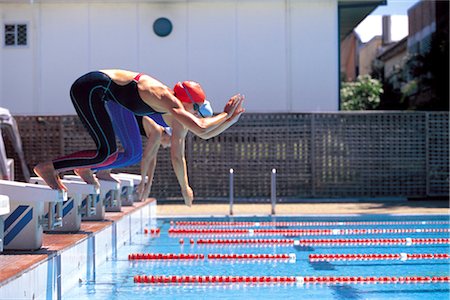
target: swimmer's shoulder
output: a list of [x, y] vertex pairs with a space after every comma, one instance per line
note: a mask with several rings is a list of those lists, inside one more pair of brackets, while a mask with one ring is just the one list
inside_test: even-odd
[[124, 82], [132, 80], [138, 73], [139, 72], [127, 71], [129, 70], [115, 69], [103, 69], [99, 71], [109, 76], [112, 80], [120, 82]]

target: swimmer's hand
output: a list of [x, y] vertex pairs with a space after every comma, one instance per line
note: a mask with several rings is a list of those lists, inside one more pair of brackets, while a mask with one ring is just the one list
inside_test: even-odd
[[238, 94], [231, 97], [231, 98], [225, 106], [224, 108], [224, 112], [228, 114], [228, 117], [226, 118], [231, 118], [234, 114], [238, 107], [240, 107], [244, 98], [242, 95]]
[[235, 124], [239, 119], [243, 112], [244, 114], [245, 110], [242, 106], [243, 102], [245, 98], [246, 97], [242, 96], [242, 100], [240, 102], [238, 106], [231, 117], [227, 119], [226, 123], [227, 122], [230, 122], [231, 124]]
[[241, 114], [245, 112], [245, 110], [242, 105], [243, 105], [244, 99], [245, 101], [245, 95], [244, 97], [242, 94], [241, 99], [238, 106], [235, 111], [232, 117], [233, 117], [239, 116], [239, 118]]
[[185, 204], [190, 207], [191, 207], [193, 202], [194, 196], [193, 190], [188, 186], [186, 189], [182, 189], [182, 193], [184, 200]]

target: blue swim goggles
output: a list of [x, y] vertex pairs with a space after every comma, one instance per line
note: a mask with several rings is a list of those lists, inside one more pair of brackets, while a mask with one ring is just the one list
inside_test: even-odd
[[197, 111], [202, 118], [209, 117], [213, 116], [213, 110], [211, 105], [209, 101], [205, 100], [204, 101], [202, 105], [200, 105], [196, 102], [194, 101], [192, 96], [187, 88], [181, 83], [181, 85], [185, 91], [188, 97], [193, 104], [193, 107], [195, 111]]

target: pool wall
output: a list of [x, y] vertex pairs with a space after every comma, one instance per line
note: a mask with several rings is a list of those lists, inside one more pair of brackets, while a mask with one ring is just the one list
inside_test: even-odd
[[69, 247], [49, 254], [47, 258], [24, 271], [17, 276], [0, 284], [0, 299], [61, 299], [62, 295], [80, 282], [95, 280], [95, 271], [98, 266], [107, 260], [114, 258], [119, 247], [132, 242], [132, 237], [135, 232], [143, 232], [144, 227], [151, 227], [156, 225], [156, 201], [152, 201], [147, 204], [136, 209], [111, 222], [101, 230], [94, 232], [90, 232], [83, 238]]

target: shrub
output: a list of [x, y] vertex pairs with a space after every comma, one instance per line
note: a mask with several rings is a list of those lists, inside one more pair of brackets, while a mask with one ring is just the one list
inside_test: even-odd
[[341, 93], [341, 110], [372, 110], [376, 109], [379, 105], [380, 101], [380, 96], [383, 92], [382, 85], [380, 81], [372, 78], [368, 75], [360, 75], [355, 82], [343, 82], [341, 88], [340, 95]]

